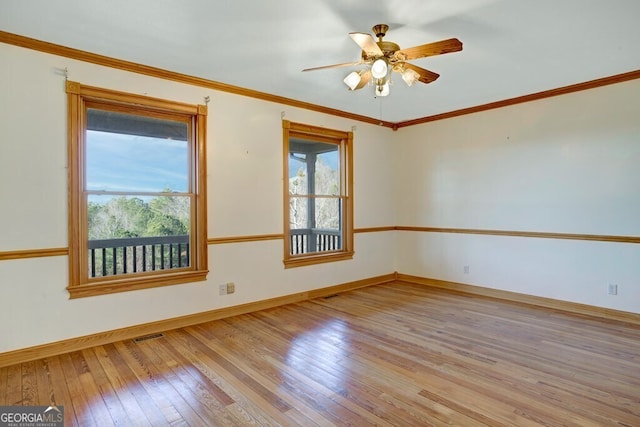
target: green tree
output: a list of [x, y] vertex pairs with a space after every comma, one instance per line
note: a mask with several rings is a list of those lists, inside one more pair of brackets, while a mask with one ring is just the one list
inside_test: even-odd
[[104, 204], [90, 202], [88, 211], [89, 215], [89, 239], [104, 239], [142, 236], [146, 227], [146, 223], [151, 215], [148, 207], [142, 199], [134, 197], [130, 198], [122, 196], [115, 198]]
[[190, 219], [189, 198], [181, 196], [162, 196], [152, 199], [149, 203], [149, 207], [152, 213], [152, 216], [148, 224], [147, 231], [153, 235], [175, 235], [188, 234], [190, 229]]
[[113, 198], [105, 203], [89, 202], [88, 211], [89, 240], [122, 238], [179, 235], [189, 234], [189, 221], [190, 217], [189, 206], [189, 201], [188, 197], [172, 196], [161, 196], [153, 198], [147, 202], [141, 198], [121, 196]]

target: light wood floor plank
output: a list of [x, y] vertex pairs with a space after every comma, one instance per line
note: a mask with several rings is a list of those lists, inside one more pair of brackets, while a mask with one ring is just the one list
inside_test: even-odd
[[48, 359], [41, 359], [35, 362], [35, 368], [37, 387], [36, 391], [37, 395], [32, 405], [46, 405], [55, 406], [55, 395], [53, 387], [51, 383], [48, 363]]
[[202, 418], [200, 413], [195, 410], [193, 406], [197, 406], [197, 402], [192, 402], [193, 397], [190, 393], [182, 394], [185, 389], [185, 387], [181, 380], [167, 366], [172, 362], [163, 360], [155, 352], [151, 351], [145, 346], [148, 342], [134, 343], [130, 341], [125, 341], [124, 345], [126, 349], [126, 354], [131, 356], [140, 366], [141, 369], [148, 375], [151, 382], [158, 390], [158, 394], [163, 396], [177, 411], [180, 415], [180, 418], [188, 424], [193, 423], [197, 425], [206, 425], [206, 419]]
[[[340, 364], [345, 358], [336, 356], [329, 345], [322, 348], [314, 348], [311, 352], [300, 357], [295, 354], [295, 350], [286, 351], [282, 349], [267, 355], [261, 356], [265, 363], [261, 363], [255, 366], [255, 370], [262, 371], [266, 366], [271, 365], [276, 367], [281, 376], [273, 374], [275, 380], [282, 387], [290, 387], [297, 395], [305, 396], [307, 401], [314, 404], [319, 400], [330, 405], [339, 404], [349, 411], [346, 415], [365, 418], [363, 419], [356, 418], [354, 422], [370, 422], [368, 414], [363, 414], [362, 409], [368, 412], [375, 412], [377, 417], [381, 420], [388, 420], [384, 408], [371, 403], [371, 396], [377, 398], [380, 392], [357, 380], [357, 378], [350, 377]], [[252, 340], [249, 329], [242, 329], [242, 319], [229, 320], [241, 333], [233, 334], [234, 339]], [[265, 353], [283, 343], [290, 343], [289, 340], [270, 341], [264, 348]], [[287, 355], [286, 360], [278, 356], [283, 353]], [[260, 336], [265, 336], [266, 331], [262, 329]], [[332, 353], [335, 357], [326, 357]], [[269, 335], [275, 338], [275, 334]], [[301, 376], [300, 371], [305, 372]], [[348, 395], [348, 399], [343, 398]]]
[[[80, 399], [76, 400], [71, 398], [70, 389], [66, 380], [63, 367], [61, 365], [61, 355], [40, 360], [42, 363], [39, 370], [46, 370], [46, 374], [49, 378], [49, 382], [51, 387], [51, 404], [55, 406], [65, 406], [64, 417], [65, 415], [65, 426], [77, 426], [81, 425], [81, 415], [83, 411]], [[38, 401], [38, 405], [48, 404], [46, 400]], [[41, 375], [45, 375], [44, 371]]]
[[345, 425], [416, 426], [640, 426], [640, 326], [406, 283], [389, 283], [165, 332], [163, 336], [139, 341], [128, 340], [0, 369], [0, 405], [65, 405], [65, 422], [71, 426], [250, 426], [341, 426]]
[[[110, 356], [116, 366], [120, 367], [118, 371], [130, 370], [134, 377], [131, 380], [131, 384], [135, 384], [139, 387], [134, 390], [139, 398], [147, 399], [142, 393], [142, 389], [146, 393], [153, 404], [159, 411], [165, 419], [167, 425], [188, 425], [173, 403], [167, 393], [164, 392], [164, 382], [157, 382], [152, 372], [146, 368], [146, 363], [136, 354], [129, 351], [130, 342], [118, 342], [113, 344], [114, 350]], [[149, 407], [146, 411], [152, 411], [153, 407]]]
[[22, 364], [22, 376], [21, 380], [22, 394], [22, 399], [20, 404], [23, 406], [32, 406], [36, 404], [37, 399], [37, 391], [38, 387], [36, 374], [35, 369], [35, 362], [28, 362]]
[[122, 363], [122, 361], [113, 345], [94, 347], [95, 354], [105, 373], [106, 377], [111, 384], [113, 391], [126, 409], [128, 415], [134, 425], [140, 425], [165, 426], [168, 422], [161, 414], [160, 410], [149, 396], [141, 385], [135, 380], [135, 376], [126, 364]]
[[5, 406], [9, 405], [7, 400], [8, 396], [8, 375], [9, 369], [0, 369], [0, 405]]
[[96, 383], [96, 378], [90, 370], [87, 362], [82, 351], [74, 351], [70, 356], [79, 386], [82, 390], [88, 403], [95, 422], [97, 426], [117, 424], [121, 425], [124, 420], [120, 417], [112, 417], [106, 402], [110, 397], [107, 393], [103, 394]]
[[[263, 399], [261, 390], [263, 385], [256, 392], [252, 386], [256, 385], [255, 381], [244, 381], [250, 377], [206, 345], [191, 331], [180, 330], [169, 332], [171, 337], [177, 336], [177, 341], [185, 350], [184, 354], [189, 358], [191, 363], [210, 379], [219, 388], [216, 393], [224, 393], [231, 401], [227, 407], [230, 413], [244, 425], [266, 425], [279, 424], [273, 420], [282, 417], [282, 411], [277, 407], [272, 406], [269, 401]], [[264, 410], [255, 410], [257, 401]]]
[[7, 381], [6, 392], [6, 396], [3, 400], [7, 402], [7, 405], [22, 405], [22, 384], [21, 386], [22, 372], [21, 365], [16, 365], [7, 368], [7, 376], [6, 374]]
[[[97, 357], [94, 349], [87, 349], [80, 352], [82, 354], [84, 362], [92, 380], [90, 384], [95, 385], [95, 394], [101, 398], [112, 420], [113, 424], [120, 425], [139, 425], [139, 408], [134, 404], [129, 403], [124, 405], [106, 374]], [[129, 414], [133, 415], [133, 418], [129, 418]], [[141, 418], [146, 421], [146, 416]]]
[[96, 426], [98, 425], [93, 416], [93, 402], [86, 397], [76, 371], [70, 354], [65, 354], [58, 357], [60, 362], [59, 366], [64, 374], [64, 378], [68, 394], [70, 400], [59, 402], [57, 403], [65, 407], [65, 422], [70, 415], [69, 413], [73, 414], [78, 426]]

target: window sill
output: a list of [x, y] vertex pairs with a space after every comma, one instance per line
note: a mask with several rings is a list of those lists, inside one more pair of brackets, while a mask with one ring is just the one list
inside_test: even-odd
[[354, 252], [345, 252], [326, 254], [319, 255], [317, 254], [300, 256], [284, 259], [283, 262], [286, 269], [306, 266], [324, 263], [341, 261], [345, 260], [349, 260], [353, 258]]
[[130, 276], [115, 280], [111, 278], [97, 281], [92, 280], [90, 283], [75, 285], [67, 287], [71, 299], [95, 296], [150, 288], [202, 281], [206, 280], [208, 269], [201, 271], [186, 271], [160, 275], [149, 275], [138, 277], [134, 277]]

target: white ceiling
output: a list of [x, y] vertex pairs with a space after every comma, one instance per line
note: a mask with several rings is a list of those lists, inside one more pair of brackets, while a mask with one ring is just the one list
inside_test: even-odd
[[[0, 4], [0, 30], [65, 46], [327, 107], [390, 122], [400, 122], [565, 86], [640, 69], [640, 0], [272, 0], [2, 0]], [[389, 97], [375, 99], [372, 86], [349, 92], [342, 80], [352, 69], [342, 68], [302, 73], [301, 69], [358, 60], [361, 49], [348, 37], [349, 32], [371, 32], [371, 26], [384, 22], [391, 27], [384, 40], [394, 41], [404, 48], [454, 37], [463, 41], [464, 51], [412, 61], [416, 65], [439, 73], [442, 77], [428, 85], [418, 83], [409, 89], [396, 74]]]

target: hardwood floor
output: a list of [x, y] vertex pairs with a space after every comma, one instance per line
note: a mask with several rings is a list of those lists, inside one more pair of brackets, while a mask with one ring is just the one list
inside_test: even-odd
[[0, 405], [64, 405], [66, 426], [177, 426], [276, 425], [327, 426], [334, 425], [431, 426], [449, 425], [472, 426], [640, 426], [640, 326], [627, 324], [402, 283], [366, 287], [332, 297], [303, 302], [172, 331], [141, 341], [123, 341], [0, 369]]

